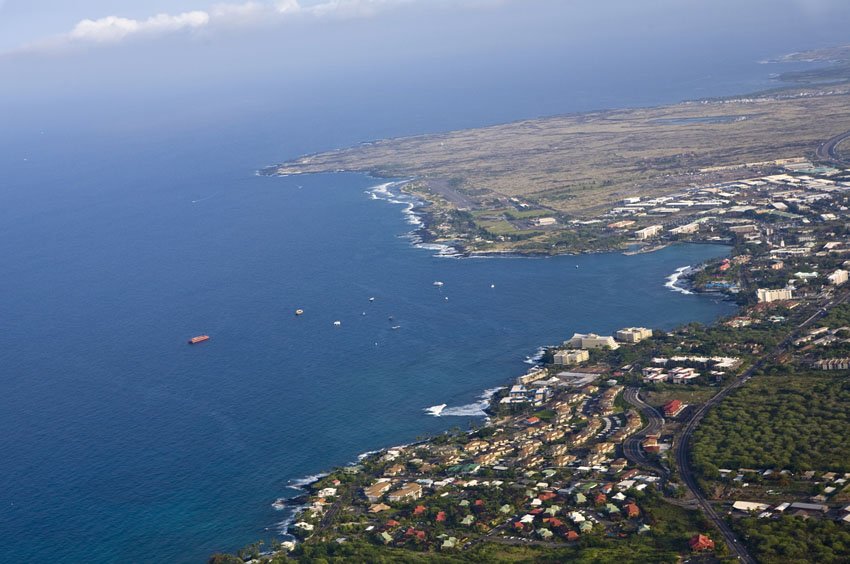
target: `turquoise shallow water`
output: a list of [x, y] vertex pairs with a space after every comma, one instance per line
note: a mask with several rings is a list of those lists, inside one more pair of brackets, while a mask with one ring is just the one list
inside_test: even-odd
[[[721, 246], [680, 246], [641, 256], [604, 255], [542, 259], [445, 259], [411, 246], [402, 206], [371, 198], [372, 179], [350, 174], [271, 179], [255, 176], [252, 155], [231, 151], [220, 163], [202, 154], [159, 146], [101, 157], [97, 146], [79, 148], [73, 166], [53, 167], [50, 153], [60, 149], [45, 140], [37, 152], [44, 160], [8, 162], [5, 171], [18, 190], [5, 192], [0, 245], [5, 274], [0, 280], [1, 333], [0, 457], [0, 560], [135, 561], [198, 561], [217, 549], [233, 549], [272, 531], [285, 516], [269, 506], [276, 497], [294, 494], [290, 481], [351, 460], [364, 451], [407, 441], [471, 421], [468, 417], [431, 417], [425, 408], [446, 403], [450, 413], [473, 413], [480, 394], [520, 373], [538, 345], [556, 342], [576, 331], [604, 331], [635, 324], [666, 328], [691, 320], [709, 321], [732, 310], [731, 305], [671, 291], [663, 285], [674, 269], [725, 253]], [[209, 332], [210, 342], [190, 348], [187, 337]]]

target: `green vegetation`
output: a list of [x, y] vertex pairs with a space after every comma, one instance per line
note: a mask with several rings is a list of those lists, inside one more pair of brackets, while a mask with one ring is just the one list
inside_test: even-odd
[[718, 477], [718, 468], [763, 468], [788, 469], [794, 472], [812, 470], [850, 472], [850, 412], [846, 409], [850, 398], [850, 380], [845, 376], [806, 374], [790, 376], [763, 376], [754, 378], [747, 386], [738, 390], [709, 412], [695, 433], [692, 453], [694, 466], [706, 478]]
[[746, 518], [736, 524], [736, 528], [742, 534], [757, 560], [767, 564], [792, 562], [826, 564], [850, 561], [850, 528], [828, 520], [812, 519], [805, 520], [788, 516], [784, 516], [778, 520]]

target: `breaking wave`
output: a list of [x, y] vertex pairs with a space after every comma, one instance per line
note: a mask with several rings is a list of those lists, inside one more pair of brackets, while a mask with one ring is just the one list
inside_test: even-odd
[[666, 287], [673, 291], [688, 295], [694, 294], [693, 292], [679, 285], [679, 280], [690, 272], [691, 266], [689, 265], [676, 269], [674, 273], [667, 277]]
[[471, 417], [488, 417], [485, 411], [489, 406], [491, 398], [500, 390], [505, 387], [497, 387], [486, 390], [480, 397], [478, 401], [465, 405], [453, 407], [447, 407], [447, 404], [441, 404], [425, 408], [424, 411], [430, 415], [437, 417], [448, 416]]

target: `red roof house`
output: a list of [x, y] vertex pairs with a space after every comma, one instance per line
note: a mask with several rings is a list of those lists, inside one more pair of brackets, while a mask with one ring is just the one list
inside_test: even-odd
[[663, 406], [664, 414], [665, 416], [669, 417], [677, 415], [682, 409], [683, 406], [681, 401], [677, 399], [672, 400]]
[[416, 515], [421, 515], [426, 512], [426, 507], [422, 505], [419, 505], [414, 509], [413, 514]]
[[701, 534], [697, 534], [689, 540], [689, 545], [692, 551], [698, 551], [713, 550], [715, 546], [715, 542], [706, 536]]
[[571, 530], [567, 532], [565, 536], [566, 540], [571, 542], [575, 541], [579, 539], [579, 535], [576, 531], [572, 530]]
[[637, 518], [640, 514], [640, 510], [638, 506], [634, 503], [629, 503], [624, 506], [626, 510], [628, 518]]
[[446, 519], [446, 514], [444, 511], [440, 511], [437, 515], [435, 520], [437, 521], [435, 522], [444, 522]]

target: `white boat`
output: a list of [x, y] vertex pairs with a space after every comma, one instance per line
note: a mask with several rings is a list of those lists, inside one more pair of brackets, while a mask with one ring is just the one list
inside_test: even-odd
[[490, 287], [492, 289], [494, 289], [495, 288], [495, 284], [491, 284]]
[[432, 285], [439, 287], [441, 287], [445, 284], [441, 281], [436, 281], [432, 283], [434, 284]]
[[392, 326], [393, 331], [394, 330], [397, 330], [401, 328], [401, 326], [399, 325], [395, 325], [397, 326]]
[[334, 327], [335, 326], [341, 326], [341, 321], [337, 321], [339, 320], [333, 322]]
[[375, 297], [370, 297], [369, 300], [371, 302], [375, 301]]

